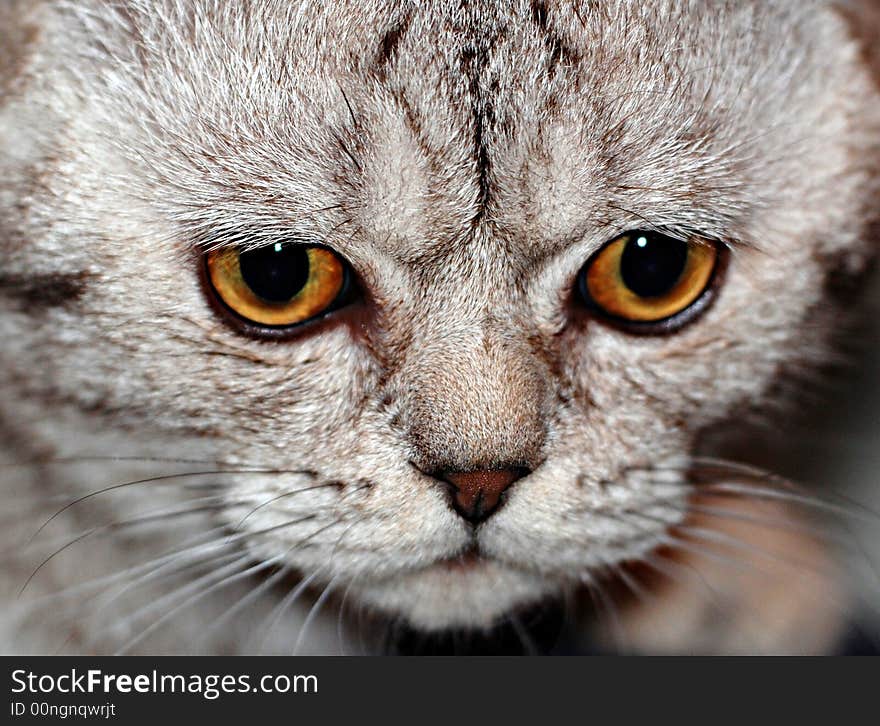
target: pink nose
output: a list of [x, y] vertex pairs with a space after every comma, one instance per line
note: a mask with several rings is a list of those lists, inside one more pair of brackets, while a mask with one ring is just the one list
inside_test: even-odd
[[485, 520], [498, 508], [502, 494], [516, 481], [526, 475], [529, 471], [522, 469], [505, 469], [501, 470], [486, 470], [466, 472], [442, 472], [441, 477], [455, 488], [454, 499], [456, 510], [466, 519], [475, 523]]

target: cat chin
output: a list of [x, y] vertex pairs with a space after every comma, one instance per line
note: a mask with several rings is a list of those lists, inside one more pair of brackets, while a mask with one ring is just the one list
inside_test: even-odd
[[412, 627], [429, 632], [450, 629], [489, 629], [511, 612], [534, 604], [559, 593], [564, 584], [557, 579], [518, 569], [496, 561], [480, 559], [471, 561], [444, 561], [426, 568], [390, 579], [371, 583], [358, 589], [357, 594], [360, 600], [383, 614], [406, 620]]

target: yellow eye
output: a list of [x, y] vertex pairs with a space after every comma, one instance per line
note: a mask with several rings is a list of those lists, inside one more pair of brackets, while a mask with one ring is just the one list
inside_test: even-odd
[[217, 296], [228, 309], [248, 322], [267, 327], [288, 327], [304, 322], [329, 310], [340, 297], [346, 282], [346, 270], [344, 262], [333, 252], [325, 248], [286, 243], [276, 244], [244, 252], [235, 248], [215, 250], [207, 254], [207, 269], [210, 283]]
[[693, 306], [709, 288], [718, 259], [718, 248], [713, 244], [702, 240], [682, 241], [658, 233], [638, 231], [621, 236], [607, 244], [588, 262], [581, 274], [581, 291], [586, 299], [610, 317], [633, 323], [656, 323], [673, 317]]

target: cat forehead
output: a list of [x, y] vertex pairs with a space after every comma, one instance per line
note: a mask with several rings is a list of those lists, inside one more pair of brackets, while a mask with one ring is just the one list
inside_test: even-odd
[[[717, 3], [710, 12], [700, 3], [480, 2], [377, 3], [334, 2], [154, 3], [128, 0], [114, 6], [114, 22], [136, 41], [128, 50], [130, 71], [139, 88], [131, 103], [146, 105], [161, 134], [150, 133], [154, 166], [169, 165], [168, 176], [188, 175], [217, 232], [209, 242], [222, 243], [243, 217], [268, 236], [290, 227], [292, 234], [367, 243], [407, 261], [420, 262], [478, 238], [544, 255], [589, 230], [613, 230], [644, 224], [725, 235], [756, 203], [748, 182], [772, 165], [779, 179], [780, 115], [796, 129], [783, 132], [788, 141], [809, 130], [808, 114], [799, 122], [792, 75], [809, 84], [822, 74], [805, 63], [805, 38], [822, 33], [807, 21], [817, 3]], [[230, 218], [228, 230], [217, 218], [227, 210]]]

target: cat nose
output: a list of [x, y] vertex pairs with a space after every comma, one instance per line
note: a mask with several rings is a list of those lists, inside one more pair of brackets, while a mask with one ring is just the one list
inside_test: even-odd
[[454, 492], [454, 507], [462, 517], [475, 524], [483, 521], [496, 511], [501, 501], [501, 495], [515, 482], [529, 473], [528, 469], [518, 468], [472, 471], [466, 472], [441, 472], [438, 477], [452, 485]]

